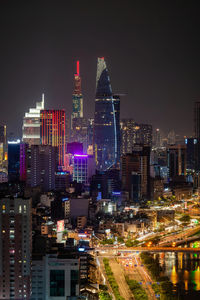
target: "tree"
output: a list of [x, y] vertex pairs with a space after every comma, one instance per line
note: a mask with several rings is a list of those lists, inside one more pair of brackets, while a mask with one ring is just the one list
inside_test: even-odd
[[188, 215], [185, 215], [183, 216], [179, 219], [182, 223], [189, 223], [191, 219], [192, 218]]
[[118, 243], [124, 243], [124, 241], [123, 237], [118, 237], [117, 239]]

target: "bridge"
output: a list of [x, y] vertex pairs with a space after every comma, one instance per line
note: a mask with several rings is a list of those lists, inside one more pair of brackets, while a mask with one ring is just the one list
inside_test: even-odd
[[176, 252], [195, 253], [200, 253], [200, 248], [192, 248], [170, 247], [156, 247], [151, 246], [153, 247], [130, 247], [122, 248], [106, 247], [96, 248], [96, 251], [99, 251], [100, 253], [103, 251], [108, 253], [109, 252], [122, 253], [141, 252]]

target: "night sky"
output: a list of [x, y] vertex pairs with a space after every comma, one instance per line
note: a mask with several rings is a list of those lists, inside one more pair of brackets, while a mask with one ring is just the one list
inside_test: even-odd
[[7, 124], [9, 132], [13, 132], [21, 137], [22, 120], [25, 112], [31, 107], [35, 107], [35, 102], [39, 101], [44, 91], [46, 100], [44, 108], [65, 108], [68, 117], [71, 112], [73, 84], [73, 75], [75, 71], [75, 61], [79, 58], [84, 100], [84, 113], [86, 117], [93, 117], [94, 111], [95, 85], [97, 57], [104, 56], [109, 70], [113, 91], [117, 93], [127, 93], [121, 100], [121, 117], [130, 117], [139, 122], [149, 123], [167, 132], [172, 129], [181, 134], [191, 135], [193, 130], [193, 100], [200, 98], [200, 14], [197, 0], [183, 1], [141, 0], [135, 1], [118, 0], [96, 1], [77, 0], [19, 1], [0, 0], [0, 123]]

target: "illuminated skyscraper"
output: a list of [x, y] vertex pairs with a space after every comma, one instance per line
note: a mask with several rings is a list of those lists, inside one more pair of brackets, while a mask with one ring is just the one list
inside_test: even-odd
[[40, 110], [43, 110], [44, 108], [44, 93], [42, 96], [42, 101], [36, 103], [36, 108], [30, 108], [28, 113], [25, 113], [25, 116], [23, 120], [22, 133], [22, 141], [30, 145], [39, 145], [40, 143]]
[[65, 110], [41, 110], [40, 115], [40, 121], [41, 127], [40, 125], [41, 144], [44, 145], [50, 145], [58, 148], [58, 165], [61, 166], [65, 166]]
[[104, 58], [98, 58], [97, 70], [96, 87], [95, 111], [94, 122], [94, 148], [96, 159], [97, 169], [102, 170], [106, 170], [113, 166], [119, 165], [120, 153], [120, 122], [119, 118], [120, 116], [120, 100], [119, 96], [114, 96], [112, 92], [108, 70]]
[[77, 69], [75, 74], [74, 75], [74, 85], [73, 100], [72, 115], [72, 119], [75, 118], [82, 118], [83, 116], [83, 98], [81, 90], [81, 81], [80, 72], [79, 61], [77, 61]]

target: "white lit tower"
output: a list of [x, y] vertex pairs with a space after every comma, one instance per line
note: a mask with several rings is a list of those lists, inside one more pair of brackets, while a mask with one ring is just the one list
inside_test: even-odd
[[36, 103], [36, 108], [31, 108], [30, 107], [29, 112], [25, 113], [25, 115], [23, 119], [22, 134], [22, 141], [25, 143], [29, 144], [29, 146], [34, 145], [39, 145], [40, 143], [40, 111], [44, 109], [44, 94], [42, 94], [42, 101]]

